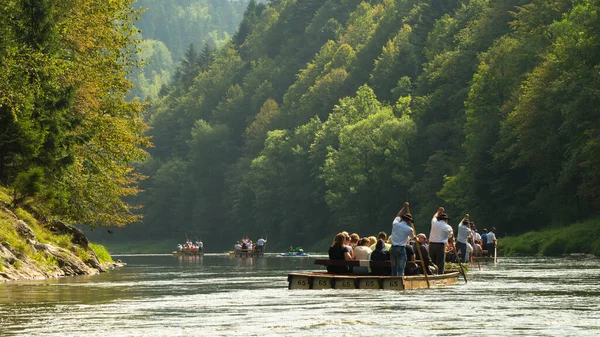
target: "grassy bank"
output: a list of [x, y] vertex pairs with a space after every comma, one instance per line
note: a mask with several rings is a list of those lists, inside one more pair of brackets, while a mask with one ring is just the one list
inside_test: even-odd
[[[84, 262], [90, 260], [90, 255], [86, 249], [72, 243], [73, 235], [66, 234], [58, 235], [47, 229], [44, 222], [36, 218], [29, 212], [22, 208], [13, 209], [7, 206], [12, 202], [12, 198], [8, 190], [4, 187], [0, 187], [0, 206], [4, 206], [0, 210], [0, 243], [9, 247], [18, 253], [23, 258], [27, 257], [35, 260], [37, 266], [43, 269], [48, 270], [58, 266], [59, 262], [58, 260], [33, 248], [17, 230], [14, 224], [15, 220], [21, 220], [26, 223], [33, 233], [36, 241], [65, 249], [71, 251]], [[112, 258], [106, 249], [102, 245], [94, 244], [88, 245], [96, 254], [101, 263], [108, 262], [112, 262]], [[19, 260], [15, 263], [19, 267]], [[2, 263], [0, 263], [0, 272], [2, 267]]]
[[593, 218], [585, 221], [558, 228], [553, 228], [535, 232], [529, 232], [519, 236], [513, 237], [507, 237], [499, 240], [499, 254], [507, 256], [514, 255], [535, 255], [558, 256], [566, 254], [580, 253], [587, 254], [600, 255], [600, 218]]

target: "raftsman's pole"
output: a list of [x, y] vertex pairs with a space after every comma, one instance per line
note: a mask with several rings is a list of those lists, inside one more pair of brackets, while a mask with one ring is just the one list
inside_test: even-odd
[[[418, 239], [416, 236], [416, 232], [415, 227], [413, 222], [410, 223], [410, 224], [412, 228], [415, 235], [415, 243], [418, 251], [420, 262], [421, 260], [421, 265], [427, 284], [428, 288], [430, 288], [430, 283], [428, 277], [428, 268], [427, 270], [425, 264], [421, 250], [421, 247]], [[409, 205], [407, 201], [406, 204], [406, 210], [405, 208], [406, 213], [410, 213]]]
[[262, 254], [263, 252], [263, 256], [266, 250], [266, 246], [268, 242], [268, 233], [267, 233], [264, 240], [265, 240], [263, 247], [263, 251]]
[[459, 255], [458, 254], [456, 248], [456, 241], [455, 241], [453, 236], [452, 235], [453, 247], [454, 253], [455, 255], [460, 268], [460, 270], [466, 283], [467, 283], [466, 272], [465, 274], [464, 268], [460, 260], [461, 260]]
[[494, 248], [494, 264], [498, 263], [497, 262], [497, 250], [498, 242], [497, 240]]

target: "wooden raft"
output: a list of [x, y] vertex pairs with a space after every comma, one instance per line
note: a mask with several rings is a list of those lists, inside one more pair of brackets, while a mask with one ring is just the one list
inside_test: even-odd
[[[408, 276], [387, 276], [351, 274], [334, 274], [323, 272], [297, 272], [288, 274], [288, 289], [372, 289], [395, 290], [420, 289], [428, 288], [427, 281], [424, 275]], [[314, 264], [329, 266], [327, 265], [365, 266], [380, 268], [385, 267], [390, 268], [390, 261], [373, 261], [361, 260], [345, 261], [339, 260], [317, 259]], [[439, 287], [443, 286], [454, 285], [458, 283], [459, 272], [451, 272], [441, 275], [428, 275], [429, 283], [431, 287]]]

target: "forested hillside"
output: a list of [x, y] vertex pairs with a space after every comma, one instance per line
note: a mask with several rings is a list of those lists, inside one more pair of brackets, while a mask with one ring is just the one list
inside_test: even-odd
[[136, 69], [130, 77], [135, 86], [129, 96], [144, 99], [154, 99], [159, 95], [162, 87], [169, 84], [172, 77], [178, 75], [177, 63], [185, 57], [185, 53], [188, 48], [198, 49], [219, 46], [225, 43], [237, 29], [249, 0], [137, 0], [132, 7], [143, 11], [135, 25], [140, 31], [140, 52], [137, 57], [146, 64], [143, 68]]
[[430, 219], [438, 206], [445, 205], [453, 225], [467, 211], [479, 228], [495, 226], [502, 235], [573, 222], [597, 214], [600, 206], [600, 91], [600, 1], [596, 0], [362, 0], [271, 0], [262, 5], [251, 0], [238, 29], [230, 41], [218, 49], [189, 52], [180, 66], [181, 76], [174, 79], [167, 94], [149, 106], [152, 143], [151, 158], [138, 169], [149, 178], [143, 182], [144, 193], [135, 200], [144, 205], [144, 222], [127, 230], [139, 239], [180, 238], [186, 232], [213, 242], [208, 250], [224, 248], [243, 235], [265, 235], [283, 245], [306, 245], [344, 230], [369, 236], [391, 228], [391, 222], [404, 200], [410, 200], [418, 231], [428, 231]]

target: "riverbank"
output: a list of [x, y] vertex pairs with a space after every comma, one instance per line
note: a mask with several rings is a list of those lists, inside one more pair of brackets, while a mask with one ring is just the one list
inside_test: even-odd
[[0, 282], [80, 275], [92, 275], [107, 271], [123, 264], [114, 262], [108, 252], [103, 246], [90, 243], [83, 232], [58, 220], [45, 221], [37, 218], [23, 208], [14, 209], [9, 206], [11, 198], [4, 189], [0, 189]]
[[534, 232], [530, 232], [514, 237], [501, 238], [499, 241], [499, 255], [505, 256], [530, 255], [559, 256], [569, 254], [591, 254], [596, 256], [600, 256], [600, 218], [593, 218], [585, 221], [558, 228], [552, 228]]

